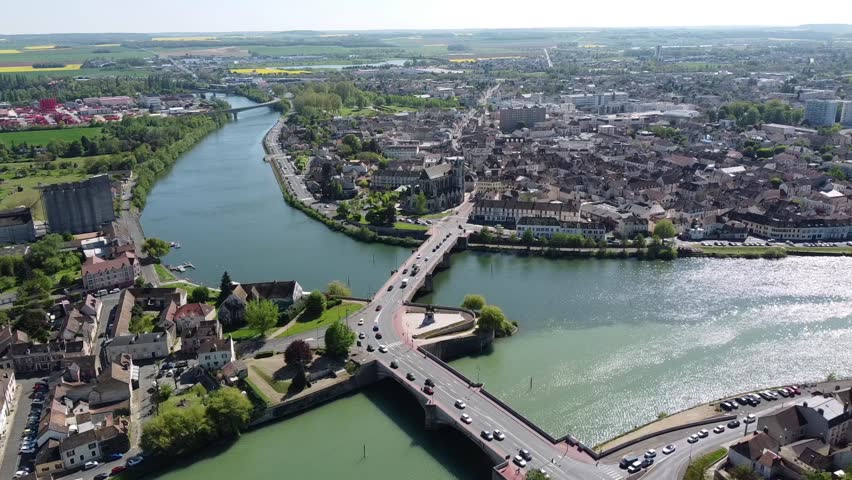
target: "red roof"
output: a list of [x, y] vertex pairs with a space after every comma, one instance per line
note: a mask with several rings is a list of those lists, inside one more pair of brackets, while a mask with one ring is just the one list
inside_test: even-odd
[[192, 317], [200, 317], [204, 318], [213, 311], [213, 307], [207, 304], [199, 303], [189, 303], [178, 308], [174, 315], [174, 320], [176, 321], [183, 318]]
[[131, 266], [135, 261], [135, 255], [128, 252], [124, 252], [114, 258], [110, 259], [105, 259], [95, 256], [87, 258], [82, 267], [82, 273], [84, 276], [90, 273], [94, 274], [110, 270], [118, 270], [125, 266]]

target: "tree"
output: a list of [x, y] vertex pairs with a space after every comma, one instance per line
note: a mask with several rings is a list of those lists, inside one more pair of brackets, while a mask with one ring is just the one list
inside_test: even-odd
[[646, 247], [646, 241], [644, 235], [640, 234], [637, 234], [634, 238], [633, 242], [635, 247], [640, 249]]
[[326, 307], [326, 298], [322, 292], [314, 291], [309, 294], [305, 303], [305, 314], [311, 318], [317, 317], [325, 311]]
[[327, 286], [326, 296], [330, 297], [350, 297], [352, 294], [351, 289], [345, 284], [339, 281], [334, 281], [330, 282]]
[[420, 192], [414, 197], [413, 204], [414, 211], [419, 215], [422, 215], [428, 212], [427, 199], [424, 193]]
[[143, 244], [142, 251], [148, 255], [153, 257], [159, 259], [168, 254], [170, 250], [170, 247], [168, 243], [161, 239], [152, 237], [153, 238], [147, 238]]
[[337, 215], [343, 218], [348, 218], [351, 213], [350, 207], [349, 206], [347, 202], [341, 202], [338, 206], [336, 211]]
[[539, 470], [529, 470], [525, 476], [525, 480], [545, 480], [549, 478], [549, 476]]
[[263, 335], [270, 329], [276, 325], [279, 313], [277, 305], [270, 300], [266, 299], [255, 300], [249, 301], [246, 307], [245, 318], [248, 325]]
[[207, 415], [212, 425], [214, 425], [222, 436], [230, 436], [237, 435], [247, 427], [253, 410], [253, 404], [242, 392], [235, 388], [231, 387], [224, 387], [217, 390], [209, 396], [207, 403]]
[[464, 297], [461, 307], [473, 310], [481, 310], [485, 306], [486, 302], [484, 297], [480, 295], [470, 294]]
[[232, 286], [232, 282], [229, 275], [227, 271], [225, 271], [222, 276], [220, 282], [220, 289], [216, 304], [217, 307], [221, 305], [228, 297], [230, 295]]
[[196, 286], [192, 291], [190, 295], [190, 303], [203, 303], [207, 302], [210, 298], [210, 290], [205, 286]]
[[285, 350], [284, 355], [285, 361], [287, 365], [298, 366], [301, 370], [312, 360], [313, 356], [308, 343], [303, 340], [295, 340], [289, 344]]
[[179, 457], [200, 447], [212, 439], [214, 430], [205, 413], [205, 409], [200, 405], [185, 409], [179, 409], [171, 410], [151, 420], [144, 425], [141, 441], [141, 445], [145, 452], [171, 457]]
[[847, 176], [841, 167], [837, 165], [833, 165], [827, 173], [827, 175], [838, 181], [845, 181], [847, 178]]
[[494, 331], [498, 331], [504, 328], [504, 327], [507, 322], [505, 315], [500, 308], [492, 305], [486, 305], [481, 309], [478, 324], [478, 325], [485, 330]]
[[325, 331], [325, 346], [328, 353], [335, 356], [343, 356], [348, 354], [349, 349], [355, 342], [356, 336], [352, 329], [347, 326], [343, 321], [337, 320]]
[[759, 480], [761, 477], [749, 467], [745, 465], [738, 465], [731, 473], [731, 477], [735, 480]]
[[352, 134], [348, 134], [343, 137], [342, 141], [344, 145], [350, 147], [352, 153], [359, 153], [362, 149], [362, 144], [359, 138]]
[[654, 230], [654, 236], [658, 236], [662, 238], [671, 238], [676, 236], [676, 232], [675, 228], [670, 220], [665, 219], [658, 222], [657, 223]]
[[522, 241], [525, 245], [530, 245], [534, 243], [535, 239], [533, 232], [528, 229], [523, 232], [521, 239]]

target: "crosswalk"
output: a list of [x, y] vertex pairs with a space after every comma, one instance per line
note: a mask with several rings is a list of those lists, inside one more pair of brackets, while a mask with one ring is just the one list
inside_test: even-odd
[[619, 480], [623, 478], [620, 470], [616, 466], [604, 465], [600, 465], [599, 469], [602, 473], [614, 480]]
[[396, 341], [385, 345], [388, 349], [393, 349], [393, 348], [404, 344], [403, 343], [402, 341]]

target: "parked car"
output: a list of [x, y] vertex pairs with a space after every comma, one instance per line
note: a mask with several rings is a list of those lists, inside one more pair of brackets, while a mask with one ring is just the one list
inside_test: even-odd
[[378, 350], [379, 350], [380, 353], [386, 353], [388, 352], [388, 348], [384, 345], [380, 345]]
[[83, 470], [89, 470], [97, 467], [100, 465], [99, 462], [95, 461], [89, 461], [84, 463]]
[[523, 458], [516, 454], [513, 458], [513, 463], [519, 467], [523, 468], [526, 466], [526, 462]]
[[127, 466], [123, 465], [119, 465], [112, 468], [111, 473], [113, 475], [117, 475], [117, 474], [122, 472], [127, 469]]
[[367, 347], [367, 351], [370, 352], [376, 351], [375, 350], [375, 346], [374, 348], [372, 344], [368, 344]]
[[127, 461], [126, 466], [129, 467], [133, 467], [143, 462], [144, 458], [141, 454], [136, 456], [132, 457]]
[[734, 419], [729, 422], [728, 421], [727, 428], [731, 429], [736, 428], [740, 426], [740, 422], [738, 420]]
[[725, 426], [723, 425], [717, 425], [713, 430], [714, 433], [717, 434], [723, 433], [725, 430]]
[[97, 474], [94, 478], [94, 480], [105, 480], [109, 478], [110, 477], [110, 473], [104, 472], [103, 473]]
[[363, 340], [364, 338], [365, 340], [366, 336], [364, 332], [360, 332], [358, 336], [358, 338]]
[[687, 440], [690, 443], [695, 443], [699, 441], [699, 437], [697, 434], [693, 434], [689, 436]]
[[748, 414], [744, 420], [742, 421], [745, 423], [749, 424], [754, 422], [755, 420], [756, 422], [756, 416], [753, 414]]
[[662, 452], [664, 455], [668, 455], [672, 453], [676, 450], [676, 446], [672, 444], [669, 444], [663, 448]]
[[725, 401], [726, 402], [721, 402], [719, 405], [722, 410], [727, 411], [731, 411], [733, 408], [729, 402]]
[[363, 326], [364, 324], [364, 319], [362, 318], [360, 318], [357, 324], [359, 325], [357, 326]]
[[106, 456], [106, 461], [109, 462], [117, 460], [118, 460], [124, 457], [122, 453], [113, 453], [111, 454]]
[[376, 306], [375, 311], [381, 311], [382, 309], [382, 305], [380, 304]]
[[378, 339], [382, 339], [382, 334], [380, 332], [376, 332], [375, 334], [375, 338]]

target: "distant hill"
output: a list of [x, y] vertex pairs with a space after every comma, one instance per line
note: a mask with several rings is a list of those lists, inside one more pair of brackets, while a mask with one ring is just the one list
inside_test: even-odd
[[806, 24], [798, 26], [801, 28], [819, 32], [839, 34], [848, 33], [852, 33], [852, 25], [848, 24]]

